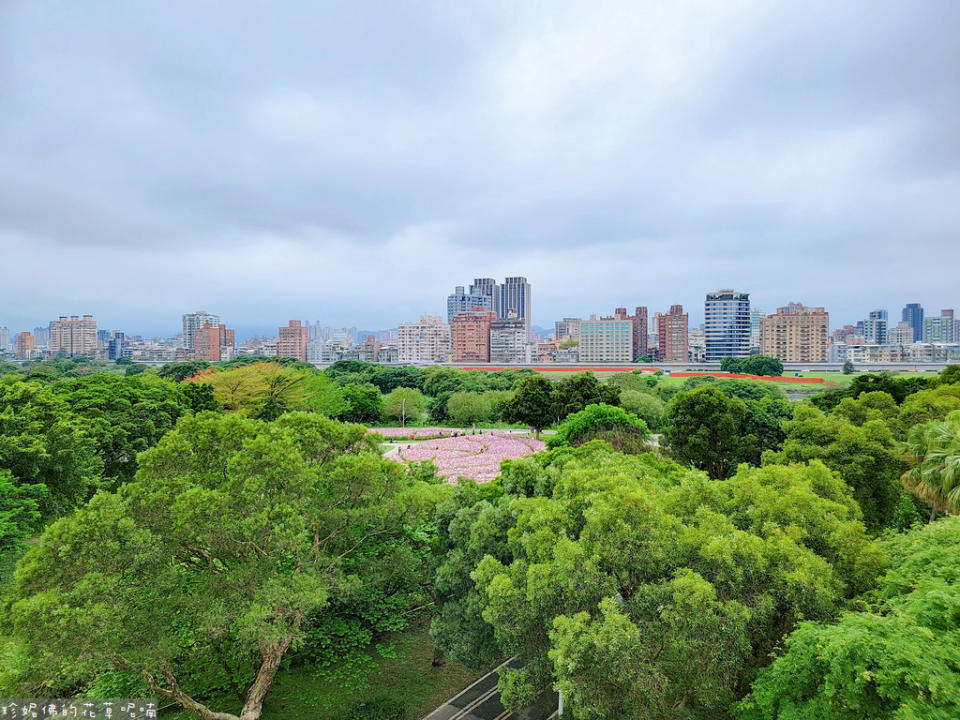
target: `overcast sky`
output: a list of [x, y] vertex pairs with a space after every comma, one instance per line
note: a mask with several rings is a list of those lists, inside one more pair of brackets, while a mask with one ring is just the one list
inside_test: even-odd
[[750, 292], [753, 304], [770, 312], [792, 300], [828, 307], [834, 327], [886, 306], [896, 320], [904, 303], [918, 301], [935, 313], [960, 301], [960, 1], [696, 2], [317, 2], [0, 0], [0, 323], [17, 332], [64, 314], [94, 313], [101, 327], [173, 335], [183, 312], [204, 309], [239, 327], [278, 325], [293, 317], [378, 330], [426, 314], [445, 314], [445, 296], [474, 277], [525, 275], [533, 285], [533, 324], [643, 304], [653, 313], [679, 302], [701, 323], [705, 292], [727, 287]]

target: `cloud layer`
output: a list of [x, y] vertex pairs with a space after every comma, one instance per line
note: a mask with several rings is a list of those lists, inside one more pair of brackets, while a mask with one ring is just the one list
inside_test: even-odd
[[534, 324], [645, 303], [654, 312], [679, 301], [700, 321], [704, 293], [724, 286], [750, 291], [755, 305], [770, 311], [792, 300], [828, 306], [836, 326], [886, 306], [894, 317], [905, 302], [920, 301], [931, 311], [960, 304], [960, 42], [960, 3], [941, 2], [349, 3], [164, 2], [144, 3], [16, 0], [0, 8], [0, 244], [5, 272], [0, 294], [0, 325], [26, 329], [64, 313], [94, 312], [103, 327], [173, 333], [182, 313], [203, 307], [238, 325], [276, 325], [294, 317], [380, 329], [425, 313], [443, 314], [445, 295], [475, 276], [526, 275], [534, 285]]

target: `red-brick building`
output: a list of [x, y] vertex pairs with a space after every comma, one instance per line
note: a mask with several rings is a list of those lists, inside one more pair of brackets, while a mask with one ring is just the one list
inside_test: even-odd
[[291, 320], [287, 327], [280, 327], [277, 348], [278, 357], [289, 357], [307, 361], [307, 345], [309, 341], [309, 332], [308, 327], [304, 325], [298, 320]]
[[[217, 362], [223, 359], [230, 359], [231, 352], [224, 353], [225, 350], [235, 348], [235, 331], [227, 328], [223, 325], [215, 326], [205, 322], [200, 328], [196, 328], [193, 332], [194, 352], [194, 358], [206, 360], [212, 362]], [[224, 357], [225, 353], [229, 357]]]
[[473, 310], [455, 315], [452, 322], [452, 346], [454, 362], [490, 362], [490, 333], [491, 323], [497, 319], [497, 313], [483, 308], [474, 308]]

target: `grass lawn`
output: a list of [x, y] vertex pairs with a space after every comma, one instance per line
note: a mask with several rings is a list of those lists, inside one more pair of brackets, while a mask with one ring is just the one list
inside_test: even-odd
[[[426, 629], [413, 629], [386, 639], [396, 641], [397, 659], [376, 658], [376, 668], [368, 678], [369, 688], [362, 690], [350, 690], [328, 680], [318, 678], [310, 667], [294, 667], [280, 671], [264, 705], [262, 720], [338, 720], [347, 709], [358, 702], [385, 697], [401, 700], [406, 704], [408, 720], [419, 720], [483, 674], [469, 670], [451, 659], [441, 668], [431, 667], [434, 645]], [[210, 701], [212, 709], [235, 712], [239, 710], [236, 697]], [[164, 715], [165, 720], [194, 720], [189, 712]]]

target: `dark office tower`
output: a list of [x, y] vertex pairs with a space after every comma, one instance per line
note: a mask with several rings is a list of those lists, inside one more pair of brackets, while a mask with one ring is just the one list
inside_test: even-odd
[[913, 331], [913, 338], [914, 342], [918, 342], [923, 339], [924, 319], [924, 308], [918, 303], [910, 303], [905, 306], [902, 312], [902, 321], [907, 322]]
[[500, 290], [498, 285], [493, 278], [475, 278], [469, 288], [469, 295], [476, 295], [489, 296], [492, 300], [489, 306], [500, 318]]
[[523, 319], [528, 333], [531, 326], [531, 311], [532, 295], [531, 286], [524, 277], [507, 277], [504, 283], [500, 288], [500, 297], [499, 318], [508, 319], [511, 313], [515, 313], [517, 317]]
[[749, 294], [735, 291], [731, 289], [725, 289], [707, 294], [705, 305], [705, 329], [706, 361], [721, 360], [726, 357], [748, 357], [750, 353], [751, 324]]

